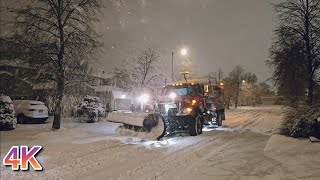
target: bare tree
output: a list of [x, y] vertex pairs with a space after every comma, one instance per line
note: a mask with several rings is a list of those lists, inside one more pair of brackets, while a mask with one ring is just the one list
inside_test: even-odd
[[129, 60], [123, 60], [121, 64], [121, 65], [118, 66], [114, 68], [113, 72], [111, 73], [113, 76], [114, 81], [115, 79], [115, 83], [114, 85], [120, 88], [129, 89], [131, 89], [132, 88], [134, 84], [132, 75], [133, 69], [133, 63], [128, 61]]
[[212, 72], [209, 74], [209, 78], [212, 83], [218, 84], [224, 80], [225, 76], [223, 71], [220, 67], [217, 72]]
[[[288, 35], [287, 38], [290, 38], [290, 36], [295, 36], [298, 42], [301, 41], [302, 49], [305, 56], [306, 70], [307, 79], [308, 99], [308, 103], [312, 104], [313, 100], [313, 96], [315, 72], [316, 72], [320, 65], [320, 22], [320, 0], [287, 0], [284, 2], [273, 5], [279, 22], [279, 27], [275, 30], [278, 31], [285, 30], [285, 33], [282, 33], [282, 35]], [[276, 40], [281, 40], [282, 36], [277, 36]], [[282, 46], [277, 46], [280, 48]]]
[[256, 75], [255, 74], [250, 72], [245, 72], [241, 77], [242, 81], [243, 81], [241, 85], [241, 92], [242, 90], [241, 96], [243, 96], [239, 98], [244, 98], [246, 102], [247, 105], [249, 105], [250, 99], [253, 106], [257, 105], [256, 104], [256, 96], [257, 84], [256, 84], [258, 80]]
[[66, 84], [72, 81], [75, 76], [70, 76], [81, 70], [87, 60], [95, 58], [96, 53], [100, 50], [101, 44], [98, 40], [99, 35], [96, 32], [94, 28], [94, 23], [98, 21], [97, 15], [101, 7], [101, 0], [27, 0], [24, 6], [18, 9], [12, 8], [8, 8], [10, 12], [15, 13], [15, 17], [13, 22], [18, 31], [16, 33], [23, 35], [27, 41], [32, 42], [31, 45], [42, 45], [43, 54], [45, 55], [45, 62], [41, 63], [53, 74], [52, 78], [56, 83], [56, 96], [54, 120], [52, 128], [55, 129], [60, 129], [60, 122], [62, 114], [62, 104], [61, 104], [64, 94]]
[[161, 75], [157, 70], [156, 64], [159, 63], [159, 56], [155, 49], [148, 48], [148, 49], [143, 52], [137, 59], [136, 64], [133, 75], [135, 79], [141, 86], [142, 87], [147, 86], [151, 84]]
[[231, 78], [230, 77], [226, 77], [224, 80], [224, 97], [227, 110], [228, 109], [230, 109], [231, 100], [233, 100], [235, 96], [234, 86], [235, 84], [233, 83]]
[[242, 78], [244, 73], [244, 69], [239, 65], [236, 65], [233, 70], [232, 70], [229, 75], [230, 83], [229, 81], [230, 85], [231, 83], [230, 88], [234, 88], [233, 91], [234, 91], [234, 95], [235, 107], [236, 109], [238, 106], [238, 104], [240, 92], [241, 89], [240, 88], [242, 82]]
[[160, 64], [160, 58], [158, 54], [155, 49], [148, 48], [148, 49], [142, 52], [138, 57], [131, 60], [124, 60], [120, 66], [116, 67], [112, 73], [117, 82], [117, 86], [128, 89], [137, 88], [148, 88], [153, 89], [157, 87], [161, 87], [165, 82], [165, 75], [161, 71]]
[[241, 80], [245, 80], [246, 83], [253, 84], [257, 83], [258, 78], [257, 78], [256, 74], [249, 72], [247, 72], [243, 74], [241, 78], [243, 79]]

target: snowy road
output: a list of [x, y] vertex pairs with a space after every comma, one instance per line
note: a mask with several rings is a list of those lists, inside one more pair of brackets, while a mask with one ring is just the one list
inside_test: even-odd
[[42, 145], [44, 149], [37, 157], [44, 169], [41, 173], [32, 170], [24, 172], [13, 172], [7, 167], [1, 166], [1, 179], [108, 179], [201, 179], [320, 179], [320, 144], [313, 144], [306, 140], [299, 140], [277, 135], [282, 116], [282, 108], [275, 106], [270, 107], [243, 108], [228, 111], [226, 115], [227, 119], [221, 128], [206, 130], [203, 135], [195, 137], [176, 137], [160, 141], [149, 141], [137, 138], [119, 136], [115, 132], [117, 124], [102, 122], [91, 124], [82, 123], [65, 120], [62, 129], [56, 132], [49, 132], [51, 124], [39, 125], [21, 125], [15, 131], [1, 132], [1, 156], [3, 157], [12, 145]]

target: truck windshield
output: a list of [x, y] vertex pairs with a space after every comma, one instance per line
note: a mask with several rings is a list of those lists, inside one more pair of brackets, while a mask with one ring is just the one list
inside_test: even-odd
[[164, 95], [168, 95], [173, 92], [177, 94], [179, 96], [201, 96], [203, 94], [201, 89], [199, 85], [183, 85], [181, 86], [168, 86], [164, 89], [163, 94]]

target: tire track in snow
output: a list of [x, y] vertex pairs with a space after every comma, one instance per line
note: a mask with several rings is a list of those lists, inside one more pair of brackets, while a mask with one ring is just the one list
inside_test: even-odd
[[245, 130], [249, 128], [247, 127], [249, 127], [257, 123], [260, 123], [258, 122], [267, 116], [272, 112], [270, 111], [266, 111], [268, 112], [261, 112], [254, 116], [249, 118], [248, 120], [243, 123], [245, 124], [242, 124], [241, 129]]
[[[203, 141], [203, 142], [198, 144], [198, 145], [191, 148], [184, 149], [168, 156], [162, 157], [153, 161], [149, 163], [144, 163], [133, 170], [131, 170], [121, 174], [114, 179], [133, 179], [141, 177], [146, 174], [150, 174], [152, 172], [153, 168], [157, 168], [157, 172], [153, 172], [158, 178], [164, 175], [167, 170], [174, 168], [180, 165], [193, 160], [192, 158], [180, 158], [184, 156], [187, 157], [194, 157], [196, 152], [200, 152], [206, 149], [206, 146], [209, 150], [211, 146], [215, 146], [217, 145], [214, 143], [204, 144], [209, 141]], [[240, 113], [234, 114], [230, 117], [238, 118], [236, 122], [237, 126], [242, 129], [249, 125], [253, 123], [259, 118], [267, 115], [266, 111], [256, 110], [251, 110], [249, 111], [245, 111]], [[219, 147], [224, 147], [228, 145], [228, 143], [224, 144]], [[223, 148], [217, 148], [217, 151], [221, 150]], [[243, 116], [240, 119], [239, 116]], [[214, 137], [210, 140], [215, 139]], [[181, 157], [177, 158], [176, 156]], [[239, 124], [240, 121], [240, 126]]]
[[[102, 145], [103, 141], [99, 141], [92, 144], [97, 146], [93, 149], [89, 148], [86, 153], [81, 152], [84, 149], [88, 149], [85, 145], [79, 151], [75, 151], [76, 156], [72, 158], [68, 158], [68, 160], [60, 162], [59, 165], [49, 169], [46, 174], [50, 175], [57, 174], [63, 174], [63, 179], [78, 179], [76, 178], [79, 174], [83, 174], [95, 168], [100, 166], [101, 164], [108, 165], [112, 164], [114, 161], [118, 161], [122, 159], [126, 159], [132, 156], [136, 157], [142, 154], [144, 150], [144, 148], [137, 146], [133, 146], [129, 148], [127, 147], [131, 145], [122, 145], [117, 142], [116, 145], [108, 146]], [[76, 153], [80, 152], [80, 154], [80, 155]], [[54, 164], [56, 163], [51, 163]]]
[[163, 179], [200, 179], [211, 179], [215, 177], [214, 179], [237, 179], [240, 177], [256, 177], [252, 179], [260, 179], [259, 177], [267, 176], [278, 170], [283, 168], [280, 163], [264, 155], [264, 148], [268, 141], [269, 136], [258, 134], [253, 132], [249, 132], [232, 134], [228, 134], [221, 132], [223, 133], [217, 135], [226, 143], [218, 144], [214, 141], [215, 146], [210, 146], [214, 148], [206, 148], [195, 153], [199, 153], [197, 157], [192, 159], [192, 163], [185, 166], [174, 169], [174, 171], [167, 172]]
[[226, 125], [237, 129], [238, 130], [243, 130], [248, 126], [253, 123], [259, 118], [266, 115], [268, 113], [264, 111], [266, 110], [251, 110], [249, 111], [245, 111], [243, 114], [242, 113], [240, 118], [239, 115], [235, 116], [232, 116], [228, 118], [225, 122]]
[[[210, 139], [201, 139], [201, 140], [187, 146], [183, 150], [175, 151], [170, 151], [169, 148], [168, 148], [166, 153], [163, 153], [163, 156], [160, 152], [160, 148], [159, 150], [151, 150], [145, 149], [144, 153], [139, 157], [135, 159], [126, 159], [125, 164], [127, 165], [122, 166], [120, 170], [116, 169], [119, 173], [120, 174], [116, 177], [113, 176], [114, 179], [118, 179], [121, 178], [127, 174], [129, 174], [134, 173], [134, 172], [144, 168], [145, 166], [149, 166], [166, 158], [173, 156], [178, 153], [182, 151], [186, 151], [191, 148], [195, 148], [195, 146], [199, 146], [199, 144], [204, 144]], [[95, 174], [99, 174], [96, 176], [102, 179], [106, 177], [108, 173], [109, 172], [105, 172], [106, 166], [102, 166], [104, 167], [95, 171]], [[90, 179], [89, 176], [84, 178], [85, 179]], [[113, 166], [111, 166], [112, 170]], [[117, 168], [119, 167], [114, 167]], [[138, 179], [140, 178], [135, 178]]]
[[[146, 163], [144, 163], [134, 169], [121, 174], [115, 178], [113, 179], [138, 179], [144, 177], [143, 179], [156, 179], [161, 177], [165, 175], [165, 173], [171, 169], [176, 169], [176, 168], [189, 163], [194, 160], [194, 159], [197, 155], [196, 152], [198, 152], [207, 148], [209, 149], [213, 147], [211, 146], [216, 146], [213, 142], [217, 141], [219, 140], [215, 137], [211, 137], [204, 140], [197, 144], [192, 146], [159, 158], [153, 161]], [[144, 176], [148, 175], [148, 177]]]
[[[189, 152], [192, 154], [190, 156], [186, 156], [181, 162], [182, 166], [177, 166], [173, 169], [175, 170], [170, 169], [166, 169], [163, 174], [160, 175], [162, 176], [157, 176], [157, 178], [162, 179], [185, 179], [189, 178], [184, 176], [189, 176], [190, 172], [201, 169], [203, 165], [202, 162], [213, 154], [216, 154], [220, 152], [225, 148], [234, 142], [230, 141], [225, 141], [223, 138], [226, 136], [230, 136], [230, 134], [232, 138], [237, 137], [233, 134], [228, 133], [226, 134], [221, 134], [217, 135], [218, 139], [217, 141], [213, 141], [211, 142], [207, 145], [193, 152]], [[182, 160], [177, 160], [180, 161]]]

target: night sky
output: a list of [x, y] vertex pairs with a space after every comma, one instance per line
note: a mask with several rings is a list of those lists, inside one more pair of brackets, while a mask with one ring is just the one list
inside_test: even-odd
[[[146, 47], [158, 48], [163, 61], [168, 63], [169, 71], [171, 66], [171, 51], [177, 51], [182, 47], [187, 47], [189, 50], [189, 57], [199, 75], [201, 75], [209, 71], [216, 71], [220, 66], [224, 71], [229, 72], [235, 65], [240, 64], [248, 71], [256, 73], [261, 81], [267, 79], [270, 75], [269, 71], [264, 61], [268, 59], [268, 50], [271, 44], [273, 31], [275, 24], [273, 20], [274, 16], [271, 3], [276, 1], [264, 0], [124, 0], [124, 7], [120, 7], [119, 12], [113, 14], [114, 10], [107, 9], [104, 15], [102, 22], [98, 27], [104, 36], [105, 49], [108, 53], [101, 58], [101, 64], [108, 70], [112, 70], [114, 64], [123, 58], [130, 58], [134, 54], [141, 51]], [[183, 59], [178, 53], [175, 57], [175, 64], [179, 65]], [[117, 18], [112, 18], [115, 14]]]
[[[192, 63], [198, 75], [204, 75], [211, 71], [215, 71], [220, 67], [226, 72], [230, 72], [235, 65], [240, 64], [248, 71], [256, 73], [260, 81], [266, 80], [270, 75], [269, 71], [265, 63], [268, 58], [268, 50], [271, 44], [273, 31], [275, 25], [273, 12], [271, 3], [278, 0], [122, 0], [124, 4], [116, 7], [108, 1], [104, 1], [106, 7], [102, 10], [104, 14], [101, 18], [101, 22], [97, 26], [97, 30], [103, 35], [103, 39], [105, 52], [98, 62], [93, 63], [93, 66], [107, 72], [111, 72], [115, 65], [120, 63], [122, 59], [131, 58], [135, 56], [144, 49], [148, 47], [157, 48], [161, 57], [162, 64], [166, 64], [164, 71], [170, 78], [171, 68], [171, 51], [177, 52], [180, 48], [185, 47], [189, 50], [188, 57]], [[184, 59], [177, 53], [174, 60], [177, 72], [181, 66], [179, 66]]]

